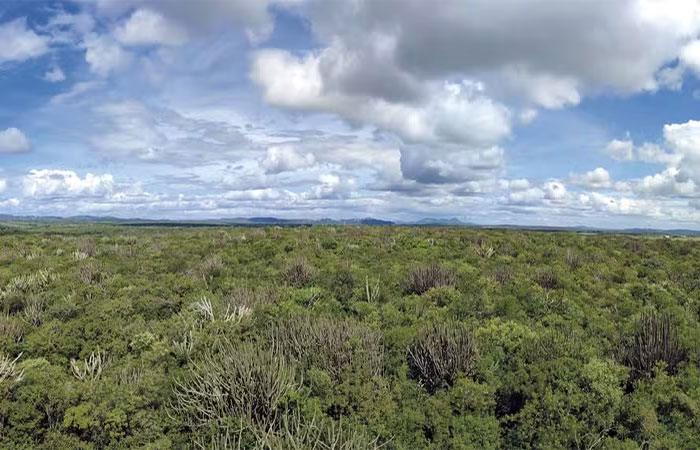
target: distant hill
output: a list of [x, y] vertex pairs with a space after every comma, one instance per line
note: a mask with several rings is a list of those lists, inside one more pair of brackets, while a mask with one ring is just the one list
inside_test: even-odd
[[342, 219], [325, 218], [321, 219], [286, 219], [274, 217], [241, 217], [214, 219], [188, 220], [129, 218], [120, 218], [108, 216], [101, 216], [83, 215], [66, 217], [54, 216], [19, 216], [4, 214], [0, 214], [0, 222], [84, 224], [93, 223], [110, 224], [108, 223], [136, 226], [215, 226], [219, 225], [242, 226], [272, 226], [351, 225], [376, 226], [439, 226], [464, 227], [490, 229], [518, 229], [535, 231], [593, 233], [663, 234], [676, 235], [700, 235], [700, 230], [680, 229], [671, 230], [644, 228], [611, 229], [582, 226], [522, 226], [506, 224], [481, 225], [465, 222], [457, 218], [425, 218], [414, 221], [397, 222], [369, 217], [364, 218]]

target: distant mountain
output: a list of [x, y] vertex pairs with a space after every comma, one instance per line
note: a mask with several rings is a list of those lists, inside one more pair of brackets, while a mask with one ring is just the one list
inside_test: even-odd
[[377, 226], [448, 226], [493, 229], [516, 229], [536, 231], [592, 233], [664, 234], [675, 235], [700, 235], [700, 230], [678, 229], [669, 230], [641, 228], [617, 229], [606, 229], [582, 226], [561, 227], [557, 226], [522, 226], [506, 224], [478, 225], [462, 221], [456, 217], [448, 218], [424, 218], [416, 221], [396, 222], [369, 217], [349, 219], [339, 219], [325, 218], [316, 220], [312, 219], [285, 219], [273, 217], [240, 217], [216, 219], [186, 220], [127, 218], [121, 218], [106, 216], [81, 215], [68, 217], [50, 216], [17, 216], [5, 214], [0, 214], [0, 222], [10, 223], [14, 222], [82, 224], [96, 223], [107, 224], [111, 223], [134, 226], [181, 226], [185, 227], [227, 225], [234, 226], [271, 226], [350, 225]]
[[450, 218], [425, 218], [411, 224], [420, 225], [427, 225], [425, 226], [434, 225], [460, 226], [470, 225], [470, 224], [462, 221], [455, 217]]

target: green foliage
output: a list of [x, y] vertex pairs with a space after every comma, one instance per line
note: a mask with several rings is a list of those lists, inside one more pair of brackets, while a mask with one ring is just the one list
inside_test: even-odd
[[201, 228], [11, 224], [0, 228], [0, 449], [240, 449], [326, 448], [449, 449], [579, 449], [700, 448], [700, 241], [692, 238], [416, 227], [205, 227]]

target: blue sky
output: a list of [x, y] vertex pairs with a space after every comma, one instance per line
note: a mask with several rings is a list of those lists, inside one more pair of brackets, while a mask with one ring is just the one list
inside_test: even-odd
[[253, 216], [412, 219], [453, 216], [468, 222], [616, 227], [700, 227], [700, 0], [621, 0], [614, 2], [527, 0], [446, 0], [437, 7], [426, 0], [139, 0], [5, 1], [0, 5], [0, 213], [67, 216], [81, 214], [183, 219]]

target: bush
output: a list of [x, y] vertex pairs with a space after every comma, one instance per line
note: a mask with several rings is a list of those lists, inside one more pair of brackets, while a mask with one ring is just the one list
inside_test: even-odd
[[221, 424], [231, 418], [242, 418], [261, 424], [269, 424], [275, 421], [279, 412], [280, 403], [284, 397], [296, 388], [295, 369], [282, 357], [253, 343], [234, 343], [227, 340], [218, 344], [215, 349], [207, 352], [202, 361], [192, 366], [188, 377], [183, 381], [177, 381], [174, 389], [175, 401], [171, 406], [175, 415], [181, 417], [189, 426], [202, 427]]
[[432, 288], [451, 286], [455, 286], [457, 281], [457, 275], [454, 270], [435, 264], [426, 266], [414, 267], [409, 273], [404, 283], [404, 292], [407, 294], [416, 294], [420, 295]]
[[646, 313], [640, 321], [636, 333], [625, 342], [623, 350], [624, 364], [631, 368], [633, 379], [645, 376], [651, 376], [658, 362], [664, 362], [668, 373], [676, 374], [678, 364], [687, 359], [686, 351], [682, 347], [679, 341], [677, 328], [668, 314]]
[[301, 256], [287, 263], [282, 272], [282, 276], [286, 284], [295, 287], [305, 287], [309, 285], [313, 272], [313, 268], [305, 257]]
[[470, 375], [478, 355], [474, 337], [465, 327], [456, 324], [452, 325], [439, 323], [435, 323], [419, 333], [408, 348], [407, 357], [409, 367], [414, 377], [432, 393], [443, 387], [453, 386], [459, 373]]

